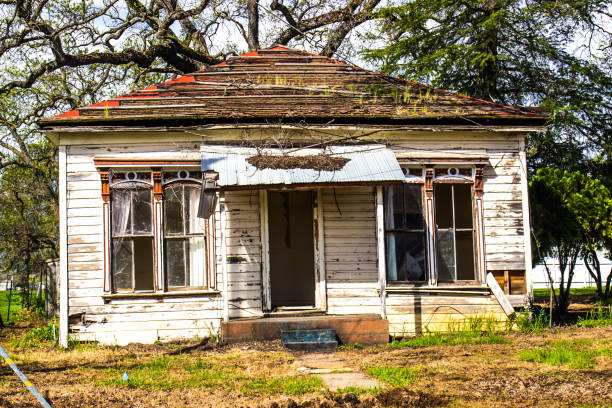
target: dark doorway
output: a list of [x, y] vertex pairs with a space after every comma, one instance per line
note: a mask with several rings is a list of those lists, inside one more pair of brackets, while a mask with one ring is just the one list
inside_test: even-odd
[[315, 300], [313, 215], [313, 193], [309, 191], [294, 191], [290, 192], [269, 192], [268, 202], [269, 208], [269, 239], [270, 261], [271, 305], [274, 308], [281, 306], [314, 306]]

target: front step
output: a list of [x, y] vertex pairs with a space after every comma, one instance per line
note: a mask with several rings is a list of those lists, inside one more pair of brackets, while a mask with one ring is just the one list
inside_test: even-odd
[[389, 343], [389, 325], [387, 320], [382, 318], [378, 315], [325, 315], [321, 316], [302, 316], [272, 317], [249, 319], [237, 319], [221, 323], [221, 335], [224, 343], [234, 343], [257, 340], [272, 340], [281, 338], [281, 330], [316, 330], [322, 327], [334, 330], [340, 343], [345, 345], [359, 343], [363, 345], [382, 344]]
[[337, 348], [338, 344], [336, 333], [333, 329], [319, 329], [295, 330], [281, 329], [281, 336], [284, 346], [293, 350], [311, 351], [334, 350]]

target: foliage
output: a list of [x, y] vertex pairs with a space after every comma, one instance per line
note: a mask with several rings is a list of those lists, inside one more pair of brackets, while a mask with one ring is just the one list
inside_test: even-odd
[[597, 293], [601, 300], [606, 301], [610, 294], [611, 270], [607, 278], [603, 278], [597, 255], [596, 250], [612, 244], [612, 196], [607, 188], [598, 180], [590, 177], [581, 172], [570, 172], [557, 169], [544, 168], [538, 170], [530, 183], [530, 192], [533, 211], [540, 214], [533, 222], [537, 251], [535, 261], [543, 262], [552, 283], [552, 274], [543, 258], [547, 256], [556, 256], [559, 262], [561, 280], [558, 292], [553, 293], [556, 315], [562, 318], [565, 314], [569, 303], [569, 295], [575, 266], [580, 255], [582, 255], [586, 265], [597, 286]]
[[316, 376], [296, 376], [294, 377], [261, 377], [253, 379], [245, 384], [244, 388], [247, 393], [276, 394], [281, 393], [285, 394], [296, 395], [315, 392], [321, 390], [324, 386], [322, 380]]
[[383, 9], [378, 13], [383, 22], [381, 32], [386, 38], [384, 45], [367, 51], [365, 56], [381, 67], [383, 71], [437, 87], [457, 91], [475, 97], [506, 104], [527, 105], [540, 105], [551, 111], [551, 130], [555, 142], [569, 143], [570, 149], [586, 146], [609, 157], [612, 150], [610, 127], [612, 112], [612, 67], [609, 63], [612, 39], [610, 5], [607, 0], [579, 1], [565, 0], [552, 2], [528, 0], [468, 0], [459, 2], [447, 0], [415, 0], [397, 2], [392, 6]]
[[348, 387], [340, 388], [335, 391], [336, 394], [349, 394], [361, 395], [365, 394], [374, 395], [379, 395], [383, 388], [377, 387], [362, 387], [350, 386]]
[[590, 310], [585, 317], [580, 316], [576, 325], [580, 327], [585, 327], [590, 328], [597, 327], [612, 326], [612, 306], [605, 307], [600, 305]]
[[550, 323], [549, 318], [546, 314], [545, 311], [539, 308], [535, 308], [531, 310], [523, 309], [513, 315], [509, 322], [509, 329], [516, 329], [519, 333], [528, 334], [534, 334], [541, 333], [544, 329], [548, 327]]
[[471, 344], [501, 344], [508, 343], [511, 341], [497, 333], [499, 324], [494, 318], [479, 316], [471, 316], [463, 321], [450, 322], [445, 333], [435, 332], [431, 332], [424, 335], [414, 337], [400, 340], [394, 338], [389, 345], [389, 347], [396, 348], [415, 348], [437, 346]]
[[554, 365], [566, 365], [572, 368], [582, 369], [585, 368], [593, 368], [595, 365], [595, 357], [602, 356], [612, 357], [612, 349], [609, 345], [600, 347], [593, 347], [589, 341], [567, 341], [549, 341], [542, 347], [537, 347], [521, 351], [520, 356], [521, 360], [528, 361], [532, 361]]
[[381, 366], [373, 366], [366, 369], [366, 372], [370, 375], [394, 387], [404, 387], [418, 379], [418, 375], [423, 371], [424, 367], [421, 365], [414, 367]]

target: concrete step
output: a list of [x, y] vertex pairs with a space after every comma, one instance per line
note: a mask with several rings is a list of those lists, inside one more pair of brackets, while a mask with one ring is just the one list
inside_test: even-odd
[[334, 350], [338, 347], [338, 342], [336, 338], [336, 331], [329, 329], [319, 329], [291, 330], [281, 329], [281, 336], [284, 346], [293, 350], [315, 351], [320, 350]]
[[315, 330], [323, 328], [335, 331], [339, 342], [346, 345], [357, 343], [365, 345], [388, 343], [389, 339], [388, 321], [377, 315], [324, 315], [320, 316], [265, 317], [267, 318], [229, 320], [229, 322], [222, 322], [221, 329], [222, 340], [227, 343], [234, 343], [255, 340], [272, 340], [281, 338], [281, 330]]

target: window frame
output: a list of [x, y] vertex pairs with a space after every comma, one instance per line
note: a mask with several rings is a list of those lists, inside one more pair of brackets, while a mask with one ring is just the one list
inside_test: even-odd
[[[385, 186], [383, 190], [384, 222], [385, 259], [386, 269], [386, 281], [395, 284], [408, 284], [421, 285], [427, 283], [428, 279], [428, 262], [429, 264], [427, 246], [427, 225], [425, 220], [424, 207], [424, 187], [422, 182], [418, 182], [419, 180], [413, 179], [411, 182], [402, 184], [405, 189], [407, 185], [418, 186], [420, 190], [421, 198], [421, 209], [423, 217], [423, 226], [422, 230], [403, 228], [387, 228], [388, 222], [387, 218], [388, 210], [387, 212], [388, 205], [386, 189], [393, 186]], [[423, 233], [424, 263], [424, 276], [422, 280], [411, 280], [407, 279], [399, 280], [389, 280], [389, 255], [387, 246], [389, 234], [396, 234], [399, 233]], [[405, 197], [405, 192], [403, 191], [402, 199], [403, 201], [403, 208], [405, 209], [406, 204]], [[410, 177], [409, 173], [404, 175]]]
[[[204, 221], [205, 224], [201, 233], [184, 233], [180, 235], [167, 235], [165, 217], [166, 212], [165, 195], [162, 200], [162, 217], [164, 221], [161, 228], [162, 244], [161, 250], [164, 261], [162, 267], [164, 275], [164, 283], [166, 291], [183, 291], [207, 289], [209, 286], [208, 282], [210, 278], [210, 272], [211, 266], [208, 261], [209, 255], [209, 249], [210, 245], [207, 232], [209, 228], [209, 220]], [[204, 243], [204, 253], [205, 259], [203, 273], [205, 282], [203, 286], [188, 285], [178, 286], [170, 286], [169, 281], [169, 277], [168, 264], [165, 258], [167, 254], [167, 244], [168, 240], [179, 239], [186, 239], [199, 236], [203, 237]], [[171, 188], [177, 185], [183, 187], [183, 195], [185, 186], [196, 186], [200, 188], [200, 194], [203, 187], [201, 181], [189, 177], [185, 178], [175, 178], [168, 180], [163, 180], [162, 185], [162, 194], [164, 194], [166, 188]], [[187, 264], [184, 272], [187, 274]], [[183, 218], [183, 229], [185, 220]]]
[[[194, 177], [190, 177], [190, 171], [200, 174], [199, 161], [147, 161], [111, 159], [94, 159], [94, 163], [100, 175], [101, 186], [104, 260], [103, 264], [104, 272], [104, 297], [121, 296], [141, 296], [164, 295], [186, 293], [219, 293], [216, 289], [215, 232], [215, 215], [204, 221], [205, 260], [204, 285], [195, 287], [188, 286], [173, 288], [168, 288], [164, 258], [164, 239], [163, 188], [164, 184], [180, 181], [195, 184], [202, 186], [202, 180]], [[149, 184], [152, 190], [152, 208], [153, 216], [152, 225], [154, 237], [153, 242], [153, 290], [115, 290], [113, 282], [111, 206], [112, 187], [118, 184], [113, 178], [113, 174], [133, 172], [140, 174], [150, 174]], [[186, 178], [176, 176], [182, 171], [187, 174]], [[166, 177], [170, 174], [175, 174], [173, 178]]]
[[[476, 158], [472, 159], [440, 159], [398, 160], [406, 176], [404, 183], [418, 184], [422, 185], [423, 200], [422, 204], [425, 223], [426, 237], [425, 257], [426, 271], [425, 281], [388, 281], [387, 273], [387, 238], [386, 221], [383, 216], [384, 243], [383, 241], [385, 260], [385, 285], [401, 287], [401, 286], [420, 287], [418, 286], [441, 287], [483, 286], [486, 281], [486, 266], [484, 254], [483, 199], [483, 169], [488, 162], [488, 158]], [[438, 276], [436, 227], [434, 192], [434, 186], [439, 183], [460, 184], [471, 184], [472, 234], [474, 265], [474, 280], [439, 281]], [[384, 211], [386, 214], [386, 198], [383, 202]], [[441, 169], [446, 169], [446, 174], [440, 174]], [[462, 169], [462, 171], [452, 171], [448, 169]], [[406, 171], [407, 167], [411, 171]]]

